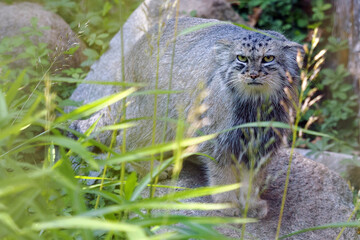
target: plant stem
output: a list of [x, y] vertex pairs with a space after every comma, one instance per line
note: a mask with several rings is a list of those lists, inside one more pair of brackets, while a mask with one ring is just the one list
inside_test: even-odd
[[[301, 118], [301, 104], [304, 97], [305, 89], [307, 88], [301, 88], [300, 95], [298, 101], [298, 103], [294, 105], [296, 112], [296, 116], [294, 125], [292, 127], [292, 141], [288, 165], [286, 178], [285, 182], [284, 191], [282, 198], [281, 206], [280, 211], [278, 224], [275, 239], [278, 240], [279, 238], [282, 220], [285, 205], [288, 187], [291, 170], [291, 167], [293, 158], [294, 150], [296, 142], [298, 126]], [[306, 67], [304, 71], [305, 78], [308, 74], [308, 70]]]
[[[177, 30], [179, 14], [179, 1], [177, 0], [176, 5], [176, 14], [175, 19], [174, 34], [174, 38], [173, 45], [171, 62], [169, 79], [168, 90], [171, 91], [172, 87], [173, 72], [175, 53], [176, 42], [177, 34]], [[165, 119], [167, 119], [169, 114], [170, 97], [170, 93], [167, 94], [166, 110]], [[164, 122], [163, 137], [162, 141], [163, 143], [166, 141], [167, 121]], [[159, 164], [160, 166], [164, 159], [164, 153], [162, 152], [161, 151]], [[158, 183], [159, 175], [155, 178], [154, 184], [156, 185]], [[154, 186], [153, 190], [153, 194], [154, 194], [155, 188]]]
[[[126, 82], [125, 77], [125, 66], [124, 45], [124, 39], [123, 35], [124, 35], [123, 29], [124, 23], [124, 19], [123, 14], [124, 16], [124, 11], [121, 11], [120, 16], [121, 29], [120, 30], [121, 36], [120, 40], [121, 42], [121, 79], [124, 84]], [[126, 135], [127, 133], [126, 128], [122, 130], [122, 141], [121, 152], [123, 155], [126, 151]], [[124, 98], [122, 102], [122, 112], [121, 121], [125, 121], [126, 117], [126, 98]], [[125, 163], [124, 161], [121, 165], [120, 182], [123, 183], [125, 178]], [[120, 194], [122, 194], [124, 190], [124, 184], [120, 184]], [[122, 0], [120, 3], [122, 6], [120, 9], [124, 8], [125, 5]], [[125, 90], [125, 85], [123, 85], [122, 89]]]
[[[360, 190], [357, 196], [357, 200], [356, 205], [354, 209], [348, 219], [347, 222], [350, 222], [354, 215], [356, 214], [360, 207]], [[343, 227], [337, 237], [336, 240], [339, 240], [344, 231], [346, 227]]]
[[[158, 88], [159, 80], [160, 50], [160, 39], [161, 35], [162, 25], [161, 17], [159, 17], [158, 26], [158, 33], [156, 45], [157, 45], [156, 60], [156, 66], [155, 85], [154, 90], [156, 91]], [[154, 98], [153, 121], [152, 132], [152, 146], [154, 146], [156, 141], [156, 135], [157, 115], [157, 111], [158, 95], [155, 91]], [[153, 176], [153, 169], [155, 160], [155, 156], [153, 155], [151, 160], [150, 163], [150, 178], [154, 177]], [[151, 183], [150, 192], [150, 198], [152, 198], [154, 194], [154, 191], [153, 186]]]
[[275, 238], [276, 240], [279, 239], [280, 230], [281, 226], [284, 209], [286, 200], [287, 192], [289, 181], [290, 174], [291, 170], [291, 166], [293, 158], [294, 151], [297, 134], [297, 127], [300, 119], [301, 118], [297, 116], [295, 124], [295, 126], [293, 129], [292, 134], [293, 134], [291, 150], [290, 149], [290, 154], [288, 166], [286, 179], [285, 182], [284, 191], [282, 199], [280, 212], [278, 224]]

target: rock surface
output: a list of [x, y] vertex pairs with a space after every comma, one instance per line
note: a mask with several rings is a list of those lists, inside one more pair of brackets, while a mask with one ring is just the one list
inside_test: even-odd
[[[282, 224], [280, 236], [288, 234], [292, 232], [311, 227], [339, 222], [346, 222], [354, 208], [352, 201], [352, 194], [349, 188], [343, 179], [337, 174], [333, 172], [321, 164], [305, 158], [295, 152], [292, 164], [289, 184]], [[261, 196], [261, 198], [268, 201], [269, 207], [269, 214], [264, 219], [260, 220], [256, 223], [247, 224], [246, 228], [247, 234], [245, 239], [259, 239], [264, 240], [271, 239], [275, 239], [276, 232], [289, 158], [290, 150], [284, 148], [266, 167], [269, 180], [265, 190]], [[198, 166], [188, 163], [184, 167], [180, 175], [178, 186], [192, 188], [206, 186], [206, 181], [204, 174]], [[335, 228], [307, 232], [287, 238], [291, 240], [320, 240], [335, 239], [339, 233], [341, 229]], [[221, 212], [213, 211], [208, 212], [200, 211], [176, 211], [176, 214], [191, 216], [222, 216]], [[347, 240], [359, 239], [355, 228], [349, 228], [345, 230], [340, 239]], [[242, 237], [238, 231], [222, 227], [218, 230], [229, 237], [237, 238]], [[212, 202], [211, 197], [203, 197], [185, 201], [188, 202], [200, 202], [207, 203]], [[158, 195], [164, 194], [167, 190], [158, 189]], [[171, 184], [171, 179], [160, 183], [164, 185]], [[240, 229], [242, 226], [234, 226]]]
[[[75, 67], [79, 66], [85, 57], [82, 53], [82, 50], [85, 46], [77, 37], [70, 27], [61, 17], [56, 14], [46, 10], [40, 5], [34, 3], [24, 2], [11, 5], [0, 4], [0, 40], [5, 37], [9, 37], [22, 34], [21, 28], [31, 26], [31, 19], [35, 17], [39, 20], [37, 24], [39, 28], [44, 27], [50, 27], [50, 30], [43, 30], [43, 36], [39, 37], [33, 36], [32, 40], [35, 44], [40, 43], [47, 43], [49, 48], [54, 51], [52, 58], [55, 56], [59, 56], [53, 69], [60, 68]], [[63, 52], [79, 44], [80, 46], [73, 56], [60, 54]]]
[[295, 151], [304, 156], [308, 157], [308, 158], [325, 165], [327, 167], [333, 171], [336, 172], [346, 179], [350, 181], [351, 185], [355, 187], [356, 189], [360, 189], [360, 158], [347, 154], [337, 153], [325, 151], [319, 154], [312, 154], [311, 150], [307, 149], [295, 149]]
[[216, 19], [224, 21], [229, 21], [241, 24], [245, 24], [245, 22], [232, 8], [229, 2], [222, 0], [181, 0], [180, 2], [179, 11], [181, 15], [185, 15], [190, 16], [193, 11], [196, 17], [212, 19]]

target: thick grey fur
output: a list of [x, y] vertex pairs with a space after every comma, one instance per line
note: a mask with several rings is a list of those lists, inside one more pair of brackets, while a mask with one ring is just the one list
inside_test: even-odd
[[[280, 34], [275, 32], [260, 33], [243, 29], [234, 25], [218, 21], [193, 18], [180, 18], [178, 24], [178, 33], [197, 25], [210, 23], [215, 25], [177, 37], [172, 75], [172, 90], [179, 90], [183, 92], [170, 96], [168, 117], [166, 116], [167, 95], [158, 95], [157, 114], [158, 119], [166, 117], [178, 120], [180, 110], [186, 118], [191, 110], [197, 107], [197, 99], [201, 91], [199, 87], [203, 82], [209, 95], [201, 103], [209, 108], [201, 115], [201, 119], [205, 119], [210, 123], [200, 129], [203, 134], [216, 133], [244, 123], [259, 121], [278, 121], [287, 123], [289, 119], [288, 109], [292, 106], [292, 101], [296, 101], [296, 83], [298, 79], [298, 70], [296, 56], [300, 45], [290, 41]], [[245, 205], [249, 172], [240, 170], [238, 164], [244, 163], [251, 166], [251, 158], [257, 163], [268, 159], [276, 152], [287, 133], [284, 129], [275, 130], [271, 129], [249, 128], [244, 130], [240, 129], [222, 134], [214, 140], [200, 145], [198, 151], [214, 157], [217, 162], [205, 161], [208, 172], [209, 181], [211, 185], [229, 184], [241, 181], [244, 185], [242, 190], [214, 196], [216, 202], [231, 202], [237, 205], [230, 213], [237, 215]], [[138, 41], [125, 59], [125, 81], [148, 84], [143, 90], [155, 89], [157, 62], [157, 55], [159, 59], [158, 89], [168, 89], [173, 52], [175, 20], [171, 20], [160, 30], [156, 27]], [[126, 135], [128, 150], [151, 144], [152, 139], [154, 95], [128, 98], [130, 104], [126, 111], [126, 119], [145, 117], [149, 118], [137, 122], [137, 126], [128, 130]], [[267, 203], [257, 197], [262, 177], [256, 177], [250, 201], [251, 216], [264, 217], [267, 213]], [[162, 141], [165, 121], [158, 120], [156, 127], [156, 144]], [[165, 134], [165, 140], [169, 141], [175, 138], [176, 128], [170, 124]], [[242, 63], [237, 60], [237, 54], [248, 56], [248, 63]], [[262, 62], [263, 56], [275, 56], [274, 60], [269, 63]], [[102, 124], [113, 124], [116, 119], [109, 118]], [[111, 108], [119, 112], [121, 103]], [[160, 32], [159, 49], [156, 43]], [[118, 144], [121, 144], [122, 136], [118, 136]], [[289, 90], [290, 96], [285, 93], [285, 87]], [[248, 85], [255, 82], [263, 85]], [[287, 71], [292, 77], [286, 76]], [[254, 80], [250, 75], [256, 75]]]

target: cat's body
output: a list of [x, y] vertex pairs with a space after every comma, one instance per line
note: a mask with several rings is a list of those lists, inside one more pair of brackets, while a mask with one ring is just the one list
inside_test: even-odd
[[[298, 79], [298, 66], [296, 60], [297, 52], [300, 45], [289, 41], [280, 34], [273, 32], [260, 33], [249, 31], [233, 25], [216, 21], [192, 18], [181, 18], [178, 23], [178, 35], [173, 59], [173, 44], [175, 25], [175, 20], [170, 21], [163, 30], [154, 29], [136, 43], [129, 55], [125, 60], [125, 77], [127, 81], [150, 84], [145, 89], [155, 89], [157, 62], [157, 56], [159, 56], [158, 89], [168, 89], [172, 60], [174, 64], [172, 74], [172, 90], [180, 90], [184, 92], [170, 95], [168, 118], [178, 119], [178, 108], [184, 109], [185, 119], [191, 107], [195, 107], [195, 102], [200, 91], [199, 84], [203, 82], [208, 92], [208, 96], [201, 102], [209, 108], [201, 117], [208, 120], [208, 124], [200, 129], [203, 134], [216, 133], [244, 123], [260, 121], [275, 121], [288, 123], [289, 119], [288, 109], [292, 107], [291, 101], [296, 101], [296, 83]], [[248, 172], [240, 170], [238, 163], [245, 163], [249, 168], [251, 160], [255, 160], [255, 164], [268, 159], [280, 147], [283, 137], [287, 135], [285, 129], [257, 128], [250, 129], [238, 129], [221, 134], [213, 141], [209, 141], [199, 146], [198, 151], [210, 155], [216, 159], [216, 163], [210, 160], [205, 161], [208, 173], [209, 181], [211, 185], [229, 184], [242, 181], [247, 177]], [[127, 135], [128, 147], [133, 148], [150, 144], [152, 132], [152, 119], [154, 107], [154, 95], [149, 95], [133, 99], [127, 110], [127, 118], [136, 118], [147, 116], [151, 119], [140, 122], [139, 126], [129, 130]], [[166, 117], [167, 101], [167, 95], [158, 95], [156, 141], [160, 143], [163, 137], [164, 121], [159, 119]], [[230, 202], [237, 203], [242, 209], [245, 204], [247, 189], [245, 186], [240, 192], [232, 192], [213, 196], [217, 202]], [[253, 215], [261, 217], [265, 216], [267, 212], [266, 202], [258, 199], [257, 194], [259, 182], [255, 178], [253, 196], [249, 207], [253, 209]], [[215, 25], [185, 34], [181, 34], [184, 30], [197, 25], [208, 23]], [[166, 141], [175, 139], [175, 128], [170, 126], [166, 133]], [[157, 52], [158, 32], [162, 32], [159, 43], [159, 55]], [[240, 212], [236, 209], [235, 214]]]
[[[169, 80], [171, 76], [171, 63], [173, 63], [171, 90], [181, 90], [181, 93], [171, 94], [168, 109], [168, 116], [166, 116], [167, 106], [167, 94], [158, 95], [157, 108], [156, 143], [163, 142], [164, 117], [175, 119], [179, 118], [179, 109], [183, 109], [185, 120], [191, 109], [196, 107], [201, 83], [205, 85], [208, 95], [200, 102], [209, 109], [201, 115], [201, 119], [206, 119], [208, 124], [200, 128], [202, 134], [216, 133], [244, 123], [260, 121], [278, 121], [287, 123], [289, 119], [288, 108], [291, 108], [291, 98], [296, 101], [296, 83], [298, 79], [298, 69], [296, 58], [299, 45], [274, 32], [259, 33], [242, 29], [234, 25], [217, 21], [193, 18], [180, 18], [178, 23], [176, 43], [174, 59], [173, 52], [175, 20], [168, 22], [163, 30], [154, 28], [136, 43], [125, 59], [125, 81], [149, 84], [144, 89], [154, 89], [157, 76], [159, 89], [169, 90]], [[215, 140], [200, 144], [197, 150], [213, 157], [217, 161], [205, 160], [210, 185], [230, 184], [241, 181], [246, 186], [237, 191], [214, 195], [216, 202], [232, 202], [239, 206], [232, 210], [231, 214], [240, 214], [240, 208], [244, 208], [248, 190], [246, 185], [252, 160], [257, 163], [268, 159], [281, 145], [282, 137], [287, 135], [285, 129], [260, 128], [238, 129], [220, 134]], [[127, 130], [127, 146], [129, 150], [152, 144], [154, 101], [154, 95], [146, 95], [129, 99], [130, 103], [126, 111], [126, 119], [148, 117], [148, 119], [139, 121], [137, 126]], [[256, 176], [250, 200], [250, 212], [252, 216], [263, 217], [267, 214], [267, 203], [258, 197], [259, 185], [264, 176], [259, 176], [259, 181]], [[175, 137], [176, 127], [170, 123], [165, 135], [165, 141], [172, 141]], [[186, 34], [181, 34], [184, 30], [200, 24], [214, 24]], [[159, 31], [161, 35], [158, 49], [157, 44]], [[159, 67], [157, 75], [157, 56], [159, 56]], [[243, 162], [247, 167], [241, 167]], [[121, 142], [121, 136], [117, 138]]]

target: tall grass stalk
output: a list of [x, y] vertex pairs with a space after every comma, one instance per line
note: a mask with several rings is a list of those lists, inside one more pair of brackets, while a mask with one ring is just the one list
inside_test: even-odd
[[[319, 42], [320, 38], [318, 34], [318, 29], [315, 29], [312, 39], [311, 44], [310, 51], [308, 50], [307, 45], [304, 45], [304, 50], [307, 57], [307, 63], [304, 67], [304, 59], [301, 52], [298, 50], [297, 61], [298, 65], [301, 70], [301, 74], [300, 78], [301, 82], [300, 92], [298, 102], [293, 101], [293, 106], [296, 112], [295, 119], [292, 119], [292, 123], [291, 127], [292, 133], [292, 141], [289, 159], [286, 178], [285, 182], [280, 211], [278, 223], [276, 233], [275, 240], [279, 239], [283, 214], [285, 206], [288, 187], [295, 145], [298, 133], [298, 128], [301, 117], [310, 106], [321, 98], [316, 98], [313, 102], [309, 101], [312, 96], [306, 96], [306, 92], [309, 88], [310, 82], [316, 78], [318, 74], [320, 69], [320, 65], [324, 62], [324, 57], [325, 51], [320, 51], [313, 59], [314, 50]], [[289, 81], [292, 81], [291, 77]], [[287, 89], [284, 90], [287, 92]], [[287, 97], [291, 97], [290, 95]]]
[[[175, 9], [175, 16], [174, 35], [173, 46], [172, 50], [171, 61], [169, 77], [168, 90], [171, 91], [172, 89], [173, 72], [176, 44], [177, 37], [178, 33], [177, 29], [178, 25], [179, 11], [179, 0], [174, 1]], [[167, 119], [169, 115], [169, 111], [170, 99], [171, 93], [167, 93], [166, 109], [165, 118]], [[166, 134], [168, 125], [166, 120], [164, 123], [164, 125], [162, 137], [162, 142], [163, 144], [166, 140]], [[164, 152], [160, 152], [160, 158], [159, 165], [160, 163], [161, 165], [164, 160]], [[155, 186], [158, 182], [159, 178], [159, 176], [157, 176], [154, 181]], [[156, 189], [157, 188], [154, 188], [152, 193], [153, 195]]]
[[[51, 129], [51, 125], [55, 118], [53, 111], [54, 111], [53, 102], [54, 98], [55, 98], [54, 94], [51, 94], [51, 82], [50, 78], [48, 74], [46, 74], [44, 78], [45, 86], [44, 90], [45, 106], [46, 111], [45, 120], [45, 130], [47, 133]], [[55, 161], [54, 146], [53, 144], [50, 144], [47, 151], [44, 151], [47, 153], [45, 157], [43, 167], [44, 169], [48, 167], [49, 166], [53, 166]]]
[[280, 210], [279, 219], [277, 227], [276, 235], [275, 240], [279, 239], [280, 232], [283, 214], [285, 206], [286, 199], [288, 186], [289, 182], [289, 179], [291, 171], [291, 165], [292, 163], [295, 146], [295, 144], [297, 136], [297, 129], [300, 119], [300, 115], [297, 110], [297, 112], [294, 125], [295, 126], [292, 130], [292, 142], [289, 159], [288, 165], [286, 178], [284, 188], [284, 192], [282, 198], [281, 206]]
[[[99, 191], [100, 190], [101, 192], [104, 186], [104, 182], [106, 177], [107, 168], [107, 165], [105, 165], [103, 171], [101, 179]], [[113, 148], [116, 141], [117, 131], [118, 130], [114, 130], [112, 133], [112, 136], [110, 146], [109, 146], [111, 150]], [[97, 195], [96, 203], [95, 204], [94, 208], [97, 209], [99, 205], [100, 199], [100, 195]], [[109, 159], [111, 154], [112, 153], [108, 152], [107, 157], [107, 159]], [[124, 184], [120, 184], [120, 194], [121, 192], [121, 186]], [[120, 182], [122, 182], [124, 181], [120, 179]], [[121, 163], [124, 164], [126, 163]]]
[[[250, 201], [251, 200], [252, 188], [254, 176], [255, 166], [255, 161], [253, 153], [251, 157], [250, 155], [250, 163], [249, 176], [245, 176], [249, 178], [248, 189], [247, 195], [246, 197], [246, 201], [244, 209], [243, 218], [246, 218], [248, 213]], [[245, 236], [246, 225], [244, 224], [242, 225], [241, 234], [241, 240], [243, 240]], [[243, 178], [245, 177], [244, 175]]]
[[[357, 213], [360, 208], [360, 191], [358, 191], [358, 194], [357, 194], [355, 207], [348, 219], [347, 222], [348, 224], [354, 217], [356, 213], [357, 215]], [[336, 239], [337, 240], [339, 240], [346, 228], [346, 226], [343, 226]]]
[[[121, 82], [126, 83], [125, 74], [125, 59], [124, 38], [124, 29], [123, 27], [125, 23], [124, 12], [123, 10], [120, 13], [120, 22], [121, 26], [120, 30], [121, 38]], [[122, 137], [122, 141], [121, 152], [124, 153], [126, 152], [126, 138], [127, 130], [123, 128]], [[126, 98], [124, 98], [122, 104], [122, 112], [121, 121], [125, 121], [126, 119]], [[120, 182], [123, 182], [125, 178], [125, 162], [121, 164]], [[124, 194], [124, 186], [122, 183], [120, 186], [120, 194]], [[124, 4], [123, 0], [120, 1], [122, 7], [119, 9], [124, 9]], [[125, 90], [125, 86], [124, 84], [123, 90]]]
[[[157, 24], [158, 26], [157, 40], [156, 43], [156, 64], [155, 79], [155, 83], [154, 90], [156, 91], [158, 88], [159, 77], [160, 57], [160, 41], [163, 23], [160, 17]], [[154, 146], [156, 142], [156, 133], [157, 117], [157, 113], [158, 95], [156, 92], [154, 95], [154, 106], [153, 110], [152, 129], [152, 135], [151, 142], [152, 146]], [[151, 161], [150, 162], [150, 178], [154, 177], [153, 176], [153, 172], [154, 164], [156, 160], [156, 158], [153, 154]], [[152, 184], [149, 190], [150, 197], [153, 197], [154, 192]]]

